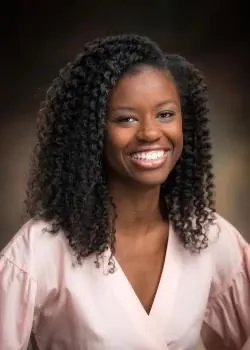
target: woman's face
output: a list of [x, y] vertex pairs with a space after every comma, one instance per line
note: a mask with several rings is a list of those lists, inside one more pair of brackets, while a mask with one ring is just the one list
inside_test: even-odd
[[105, 143], [105, 159], [108, 170], [109, 181], [117, 179], [132, 183], [149, 186], [162, 184], [167, 178], [179, 158], [181, 154], [183, 145], [182, 122], [181, 108], [179, 95], [175, 85], [168, 73], [155, 68], [146, 67], [141, 70], [132, 74], [127, 73], [120, 80], [114, 88], [111, 95], [108, 108], [107, 119], [107, 125]]

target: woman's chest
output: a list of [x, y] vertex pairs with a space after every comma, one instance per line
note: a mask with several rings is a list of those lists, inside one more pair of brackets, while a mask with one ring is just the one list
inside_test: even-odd
[[124, 258], [121, 256], [116, 256], [116, 259], [119, 263], [119, 267], [123, 275], [124, 279], [127, 279], [128, 283], [133, 290], [135, 294], [145, 311], [149, 314], [155, 298], [161, 278], [165, 260], [165, 250], [161, 249], [155, 253], [151, 253], [142, 252], [134, 254], [133, 253], [129, 254]]
[[137, 273], [141, 272], [150, 274], [141, 282], [136, 278], [132, 283], [139, 283], [139, 291], [143, 292], [143, 288], [152, 281], [157, 282], [152, 275], [158, 271], [158, 283], [150, 311], [147, 313], [133, 286], [116, 260], [116, 269], [114, 273], [108, 273], [109, 265], [109, 259], [105, 260], [98, 270], [94, 264], [94, 260], [81, 268], [73, 269], [66, 267], [63, 276], [53, 281], [48, 295], [40, 306], [35, 324], [35, 330], [41, 349], [98, 349], [106, 350], [121, 349], [177, 349], [193, 349], [198, 340], [201, 325], [207, 301], [210, 284], [211, 274], [205, 262], [200, 262], [198, 266], [194, 263], [188, 264], [180, 258], [172, 259], [165, 259], [162, 269], [158, 268], [150, 270], [145, 261], [145, 268], [137, 266]]

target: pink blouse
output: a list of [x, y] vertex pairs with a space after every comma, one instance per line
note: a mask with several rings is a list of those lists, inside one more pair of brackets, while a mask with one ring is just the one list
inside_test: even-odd
[[55, 236], [46, 232], [47, 223], [30, 220], [19, 231], [1, 253], [0, 266], [0, 350], [27, 349], [31, 330], [34, 334], [40, 350], [63, 350], [193, 350], [198, 348], [200, 335], [209, 350], [238, 349], [250, 350], [250, 248], [241, 235], [225, 220], [218, 215], [217, 225], [211, 226], [209, 234], [210, 247], [196, 256], [191, 254], [183, 247], [170, 225], [169, 241], [161, 278], [151, 311], [147, 314], [117, 261], [115, 261], [116, 269], [113, 274], [108, 274], [108, 259], [110, 252], [106, 252], [102, 257], [101, 266], [98, 270], [94, 264], [95, 256], [90, 256], [80, 265], [75, 264], [72, 252], [62, 232]]

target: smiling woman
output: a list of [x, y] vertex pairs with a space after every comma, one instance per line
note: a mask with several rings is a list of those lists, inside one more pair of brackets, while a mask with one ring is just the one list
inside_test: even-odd
[[209, 350], [241, 349], [250, 335], [250, 248], [237, 230], [215, 212], [213, 197], [213, 180], [210, 135], [208, 127], [206, 85], [200, 72], [180, 56], [166, 54], [150, 39], [135, 35], [122, 35], [95, 40], [85, 45], [81, 54], [60, 71], [49, 89], [38, 118], [38, 141], [34, 152], [26, 203], [30, 218], [1, 253], [0, 268], [0, 349], [25, 349], [32, 331], [40, 349], [142, 350], [196, 350], [201, 336]]
[[128, 186], [131, 187], [141, 184], [161, 185], [168, 176], [179, 158], [181, 154], [183, 142], [182, 125], [181, 104], [178, 91], [172, 79], [166, 73], [165, 69], [153, 68], [149, 66], [141, 65], [136, 71], [126, 73], [117, 84], [112, 92], [108, 109], [107, 118], [107, 132], [105, 152], [105, 159], [108, 164], [109, 178], [111, 183], [114, 182], [112, 175], [114, 172], [119, 174], [118, 178], [122, 177], [124, 186], [126, 177]]

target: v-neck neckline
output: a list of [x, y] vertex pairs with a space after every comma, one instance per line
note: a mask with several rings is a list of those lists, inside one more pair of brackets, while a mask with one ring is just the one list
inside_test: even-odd
[[[151, 306], [149, 311], [147, 311], [145, 307], [136, 292], [125, 272], [115, 255], [113, 258], [115, 265], [115, 273], [117, 273], [121, 275], [121, 277], [126, 285], [127, 285], [126, 288], [130, 289], [131, 293], [131, 297], [133, 293], [134, 295], [134, 299], [138, 301], [139, 307], [141, 307], [146, 315], [150, 317], [151, 314], [154, 307], [155, 302], [157, 298], [157, 295], [161, 287], [163, 275], [164, 275], [166, 267], [167, 254], [168, 246], [169, 243], [167, 243], [166, 248], [166, 250], [164, 254], [163, 262], [161, 270], [160, 277], [158, 283]], [[169, 236], [169, 232], [168, 235]], [[169, 237], [168, 238], [169, 241]]]
[[99, 276], [101, 278], [103, 286], [113, 294], [114, 308], [121, 308], [121, 317], [132, 325], [138, 333], [145, 336], [152, 342], [156, 344], [155, 349], [167, 349], [168, 342], [171, 337], [171, 321], [174, 316], [177, 296], [180, 283], [181, 272], [183, 269], [183, 248], [170, 222], [169, 227], [169, 234], [168, 243], [165, 256], [164, 263], [159, 283], [150, 312], [148, 314], [145, 309], [123, 271], [117, 260], [113, 257], [115, 264], [115, 269], [114, 273], [108, 273], [110, 266], [109, 264], [111, 251], [107, 250], [103, 255], [103, 261]]
[[174, 310], [175, 298], [177, 294], [177, 290], [179, 285], [179, 280], [182, 268], [182, 258], [183, 254], [181, 253], [182, 247], [174, 230], [170, 222], [169, 225], [169, 236], [161, 275], [151, 308], [149, 314], [145, 309], [116, 258], [112, 257], [115, 264], [115, 269], [114, 273], [106, 274], [110, 267], [108, 264], [111, 252], [109, 250], [105, 252], [104, 259], [104, 276], [115, 294], [116, 298], [119, 299], [124, 308], [133, 315], [137, 315], [141, 320], [144, 319], [146, 323], [148, 322], [156, 324], [157, 329], [160, 323], [161, 325], [160, 329], [170, 322]]

